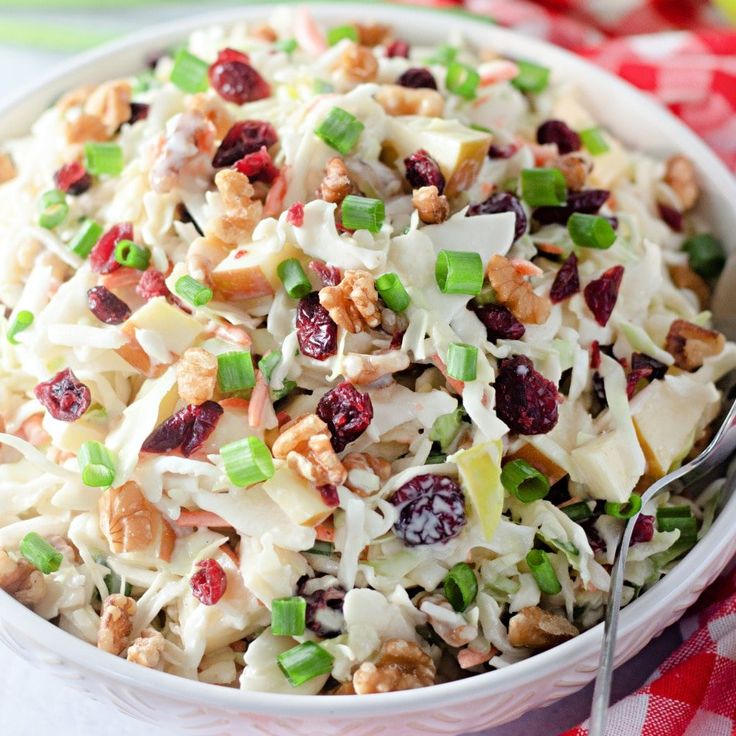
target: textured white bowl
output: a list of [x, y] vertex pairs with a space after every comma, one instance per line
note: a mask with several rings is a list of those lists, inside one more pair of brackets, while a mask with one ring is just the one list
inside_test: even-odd
[[[396, 735], [455, 734], [501, 724], [580, 689], [593, 678], [598, 666], [601, 625], [562, 645], [502, 670], [426, 689], [365, 697], [304, 697], [244, 692], [190, 681], [146, 669], [110, 655], [70, 636], [32, 613], [0, 590], [0, 640], [22, 658], [58, 675], [65, 683], [92, 698], [110, 703], [134, 718], [189, 734], [205, 736], [232, 736], [244, 734], [350, 736], [390, 733]], [[627, 143], [659, 156], [683, 151], [697, 162], [705, 195], [704, 213], [711, 219], [712, 229], [732, 246], [736, 229], [736, 182], [714, 154], [688, 129], [646, 97], [623, 82], [564, 51], [466, 16], [388, 5], [341, 2], [311, 6], [317, 19], [333, 24], [359, 19], [389, 22], [409, 41], [430, 42], [445, 40], [450, 29], [461, 31], [474, 43], [551, 66], [561, 76], [576, 80], [588, 105], [601, 121]], [[194, 28], [241, 19], [263, 19], [273, 8], [252, 6], [148, 29], [73, 59], [28, 91], [0, 105], [3, 138], [23, 134], [42, 110], [66, 89], [141, 69], [145, 55], [178, 41]], [[629, 659], [684, 612], [736, 552], [736, 536], [732, 529], [736, 500], [733, 496], [705, 537], [667, 577], [625, 609], [621, 618], [617, 664]]]

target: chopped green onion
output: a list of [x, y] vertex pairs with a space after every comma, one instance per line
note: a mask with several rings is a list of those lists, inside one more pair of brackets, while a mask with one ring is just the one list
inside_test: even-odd
[[279, 263], [277, 269], [277, 274], [289, 296], [295, 299], [299, 299], [309, 294], [312, 290], [312, 286], [309, 279], [306, 275], [300, 262], [297, 258], [289, 258]]
[[173, 67], [170, 76], [170, 81], [184, 92], [192, 94], [206, 91], [209, 86], [208, 76], [209, 64], [205, 61], [191, 53], [186, 48], [180, 48], [175, 56]]
[[453, 566], [448, 573], [444, 580], [444, 592], [445, 596], [455, 611], [462, 612], [466, 610], [471, 603], [475, 600], [478, 590], [477, 580], [475, 574], [470, 566], [467, 563], [461, 562]]
[[580, 131], [579, 135], [583, 146], [588, 150], [591, 155], [596, 156], [601, 155], [609, 151], [610, 147], [605, 138], [602, 131], [598, 126]]
[[566, 181], [560, 170], [555, 168], [534, 168], [521, 170], [521, 185], [522, 197], [531, 207], [552, 206], [559, 206], [565, 204], [567, 196]]
[[574, 522], [578, 523], [592, 517], [593, 514], [587, 502], [579, 502], [561, 508], [560, 510], [568, 516]]
[[435, 266], [435, 273], [436, 281], [443, 294], [469, 294], [475, 296], [481, 293], [484, 277], [482, 260], [477, 252], [439, 250]]
[[357, 43], [359, 39], [358, 29], [353, 25], [343, 25], [334, 27], [327, 30], [326, 39], [329, 46], [335, 46], [340, 40], [348, 39]]
[[116, 176], [121, 173], [124, 167], [124, 161], [123, 152], [120, 146], [114, 143], [104, 142], [89, 142], [84, 145], [85, 165], [88, 172], [93, 175], [105, 175]]
[[514, 61], [519, 69], [518, 75], [511, 82], [512, 85], [522, 92], [531, 93], [537, 93], [541, 92], [548, 86], [550, 74], [550, 69], [529, 61], [519, 60]]
[[473, 100], [476, 96], [477, 89], [480, 82], [480, 74], [469, 66], [453, 60], [448, 66], [446, 78], [446, 86], [449, 91], [467, 100]]
[[348, 154], [357, 142], [365, 126], [353, 115], [339, 107], [333, 107], [326, 117], [314, 131], [317, 136], [334, 149], [344, 155]]
[[686, 504], [681, 505], [666, 507], [659, 507], [656, 514], [658, 519], [663, 518], [686, 518], [692, 516], [692, 508]]
[[550, 595], [554, 595], [560, 592], [562, 588], [548, 555], [544, 550], [533, 549], [526, 555], [526, 560], [531, 572], [534, 577], [541, 592]]
[[616, 241], [616, 233], [610, 222], [606, 218], [596, 215], [574, 212], [567, 221], [567, 228], [571, 238], [577, 246], [601, 249], [608, 249]]
[[256, 382], [252, 358], [250, 351], [235, 351], [217, 355], [218, 367], [217, 378], [219, 389], [224, 393], [228, 393], [253, 388]]
[[686, 505], [672, 507], [660, 507], [657, 511], [657, 529], [661, 532], [670, 532], [676, 529], [680, 531], [680, 536], [677, 542], [694, 542], [697, 538], [697, 521], [692, 514], [692, 509]]
[[334, 658], [327, 650], [312, 641], [306, 641], [278, 655], [277, 662], [279, 667], [291, 685], [296, 687], [318, 676], [328, 674], [332, 669]]
[[434, 55], [425, 60], [427, 64], [435, 64], [444, 66], [448, 65], [456, 59], [459, 52], [457, 48], [447, 43], [441, 43], [436, 49]]
[[225, 445], [219, 451], [224, 464], [226, 474], [233, 485], [245, 487], [268, 480], [275, 473], [272, 457], [268, 448], [262, 440], [255, 436], [251, 436]]
[[501, 476], [501, 483], [509, 493], [523, 503], [530, 503], [546, 497], [550, 489], [549, 478], [523, 459], [517, 458], [505, 464], [502, 469]]
[[200, 307], [209, 303], [213, 297], [213, 292], [204, 284], [187, 275], [179, 278], [175, 284], [175, 290], [176, 294], [195, 306]]
[[35, 319], [33, 313], [27, 310], [21, 310], [16, 315], [15, 319], [11, 324], [6, 335], [8, 342], [14, 345], [18, 345], [18, 341], [15, 338], [19, 333], [29, 328]]
[[66, 219], [69, 210], [64, 192], [54, 189], [46, 192], [41, 196], [40, 203], [39, 225], [46, 229], [52, 229], [58, 226]]
[[318, 540], [315, 543], [313, 547], [305, 551], [305, 553], [310, 554], [314, 554], [318, 555], [329, 556], [333, 553], [334, 547], [332, 543]]
[[478, 348], [474, 346], [462, 343], [449, 343], [447, 354], [447, 374], [451, 377], [461, 381], [472, 381], [476, 379], [477, 373]]
[[69, 243], [70, 250], [83, 259], [87, 258], [95, 245], [102, 235], [104, 231], [103, 227], [98, 223], [91, 219], [86, 219], [78, 231]]
[[410, 305], [410, 298], [399, 276], [394, 273], [386, 273], [376, 279], [375, 284], [376, 289], [388, 308], [395, 312], [402, 312]]
[[615, 518], [625, 520], [631, 519], [640, 512], [642, 505], [642, 500], [640, 495], [633, 493], [628, 502], [624, 503], [606, 502], [604, 508], [604, 513]]
[[444, 453], [439, 453], [433, 452], [427, 457], [426, 464], [430, 465], [431, 464], [444, 464], [447, 460], [447, 455]]
[[270, 395], [271, 401], [274, 403], [284, 398], [292, 392], [297, 386], [296, 382], [290, 379], [283, 380], [283, 385], [281, 389], [270, 389]]
[[273, 371], [282, 359], [281, 351], [275, 350], [270, 352], [261, 358], [258, 363], [258, 367], [266, 380], [269, 381]]
[[271, 621], [271, 627], [272, 633], [276, 636], [300, 636], [304, 634], [306, 625], [305, 621], [306, 617], [306, 602], [304, 598], [299, 596], [291, 596], [293, 597], [281, 598], [272, 600]]
[[288, 39], [282, 39], [275, 42], [274, 47], [276, 49], [290, 55], [298, 48], [298, 44], [296, 40], [292, 38]]
[[491, 134], [493, 133], [492, 129], [491, 129], [486, 126], [481, 125], [476, 123], [471, 123], [469, 126], [471, 129], [486, 133], [490, 133]]
[[117, 263], [130, 268], [143, 271], [147, 269], [150, 261], [151, 254], [149, 249], [144, 246], [140, 246], [132, 241], [124, 239], [118, 242], [115, 248], [114, 257]]
[[87, 441], [81, 444], [77, 457], [83, 483], [91, 487], [109, 487], [113, 482], [115, 475], [115, 461], [111, 451], [98, 441]]
[[430, 431], [429, 439], [440, 443], [440, 447], [443, 452], [447, 452], [457, 437], [462, 427], [462, 418], [464, 414], [463, 410], [459, 408], [452, 412], [439, 416], [435, 420]]
[[24, 536], [20, 544], [20, 551], [23, 557], [41, 572], [47, 574], [57, 571], [59, 568], [63, 559], [62, 554], [54, 547], [36, 532], [30, 532]]
[[713, 278], [719, 275], [725, 266], [726, 258], [724, 247], [718, 239], [710, 234], [700, 234], [688, 238], [684, 243], [681, 249], [687, 252], [690, 267], [703, 278]]
[[342, 203], [342, 223], [344, 227], [353, 230], [364, 229], [374, 233], [379, 232], [385, 220], [385, 208], [383, 200], [351, 195], [347, 195]]
[[480, 292], [475, 298], [475, 302], [479, 305], [483, 306], [484, 305], [493, 304], [497, 303], [497, 296], [494, 288], [489, 284], [491, 283], [484, 282]]

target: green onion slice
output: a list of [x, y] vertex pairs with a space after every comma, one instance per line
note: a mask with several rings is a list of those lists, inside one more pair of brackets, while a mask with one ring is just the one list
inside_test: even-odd
[[456, 612], [464, 612], [468, 607], [476, 598], [478, 591], [477, 579], [473, 570], [467, 563], [461, 562], [453, 566], [448, 573], [444, 580], [444, 592], [445, 596]]
[[686, 518], [692, 516], [692, 508], [686, 504], [681, 505], [666, 507], [659, 507], [656, 514], [658, 519], [663, 518]]
[[358, 29], [353, 25], [343, 25], [334, 27], [327, 30], [326, 39], [329, 46], [335, 46], [340, 40], [348, 39], [357, 43], [359, 39]]
[[271, 625], [272, 633], [277, 636], [299, 636], [303, 635], [305, 630], [306, 608], [306, 602], [304, 598], [299, 596], [294, 596], [290, 597], [273, 599], [271, 613], [272, 614]]
[[531, 572], [534, 577], [541, 592], [548, 595], [555, 595], [561, 591], [561, 585], [552, 565], [548, 555], [544, 550], [533, 549], [526, 555], [526, 560]]
[[435, 266], [435, 273], [436, 281], [442, 293], [451, 294], [467, 294], [475, 296], [481, 292], [484, 277], [482, 260], [477, 252], [439, 250]]
[[682, 246], [682, 250], [687, 252], [690, 267], [703, 278], [716, 278], [724, 268], [726, 260], [725, 250], [721, 242], [711, 234], [700, 234], [688, 238]]
[[277, 274], [289, 296], [295, 299], [299, 299], [309, 294], [312, 290], [311, 282], [305, 273], [301, 264], [297, 258], [289, 258], [279, 263], [277, 267]]
[[199, 307], [206, 305], [213, 299], [213, 291], [204, 284], [189, 276], [186, 275], [179, 278], [175, 284], [175, 293], [193, 305]]
[[604, 513], [618, 519], [627, 520], [632, 518], [640, 512], [642, 505], [642, 500], [640, 495], [633, 493], [628, 502], [624, 503], [606, 502], [604, 508]]
[[118, 242], [115, 248], [114, 257], [116, 261], [123, 266], [143, 271], [147, 269], [150, 261], [151, 254], [149, 249], [144, 246], [140, 246], [132, 241], [124, 239]]
[[324, 541], [317, 540], [312, 548], [305, 550], [305, 553], [310, 554], [314, 554], [318, 555], [329, 556], [333, 553], [334, 547], [332, 543]]
[[283, 385], [281, 389], [271, 389], [270, 394], [272, 402], [276, 402], [290, 394], [297, 386], [296, 382], [290, 379], [283, 380]]
[[306, 641], [284, 652], [277, 656], [277, 664], [291, 685], [296, 687], [320, 675], [328, 674], [332, 669], [334, 658], [329, 652], [319, 645], [312, 641]]
[[476, 96], [477, 89], [480, 82], [480, 75], [472, 67], [452, 60], [447, 67], [446, 84], [447, 89], [454, 94], [468, 100], [473, 100]]
[[106, 142], [89, 142], [84, 145], [85, 167], [89, 173], [95, 175], [105, 175], [116, 176], [120, 174], [124, 167], [124, 161], [123, 152], [120, 146], [114, 143]]
[[409, 305], [411, 300], [399, 276], [394, 273], [386, 273], [379, 277], [375, 282], [375, 287], [381, 297], [388, 308], [395, 312], [403, 312]]
[[515, 63], [519, 69], [519, 73], [510, 83], [520, 91], [528, 93], [537, 93], [541, 92], [548, 86], [550, 74], [550, 69], [531, 62], [518, 59]]
[[379, 232], [385, 220], [385, 208], [383, 200], [351, 195], [347, 195], [342, 203], [342, 223], [345, 228], [352, 230], [365, 229], [373, 233]]
[[457, 48], [447, 43], [441, 43], [436, 49], [434, 54], [426, 60], [426, 64], [435, 64], [445, 66], [447, 66], [457, 58], [459, 52]]
[[182, 48], [175, 54], [174, 63], [169, 80], [183, 91], [192, 94], [206, 91], [209, 86], [208, 76], [209, 64], [205, 61], [191, 53], [186, 48]]
[[83, 259], [86, 259], [95, 245], [103, 234], [104, 230], [100, 224], [91, 219], [86, 219], [82, 224], [80, 228], [69, 243], [69, 249]]
[[566, 182], [562, 172], [555, 168], [534, 168], [521, 170], [521, 185], [522, 197], [531, 207], [552, 206], [560, 206], [566, 202], [567, 194]]
[[226, 473], [231, 483], [236, 486], [245, 487], [268, 480], [275, 473], [272, 457], [268, 448], [262, 440], [255, 436], [251, 436], [246, 438], [232, 442], [223, 446], [220, 451]]
[[580, 131], [579, 135], [583, 146], [588, 150], [591, 155], [596, 156], [601, 155], [609, 151], [610, 147], [605, 138], [602, 131], [598, 126]]
[[459, 408], [452, 412], [439, 416], [435, 420], [430, 431], [429, 439], [440, 444], [440, 448], [443, 452], [447, 452], [457, 437], [462, 427], [462, 418], [464, 414], [463, 410]]
[[313, 132], [328, 145], [344, 155], [348, 154], [357, 142], [365, 126], [352, 114], [339, 107], [333, 107], [325, 118]]
[[109, 487], [113, 482], [115, 475], [115, 460], [111, 451], [98, 441], [86, 441], [81, 445], [77, 457], [83, 483], [91, 487]]
[[6, 335], [8, 342], [14, 345], [17, 345], [16, 335], [17, 335], [30, 327], [34, 321], [34, 317], [33, 313], [27, 310], [21, 310], [16, 315], [8, 330]]
[[610, 222], [605, 218], [600, 216], [575, 212], [568, 218], [567, 228], [571, 238], [577, 246], [601, 249], [609, 249], [616, 240], [616, 233]]
[[593, 514], [587, 502], [578, 502], [561, 508], [560, 510], [568, 516], [574, 522], [578, 523], [592, 517]]
[[54, 547], [36, 532], [30, 532], [24, 536], [20, 544], [20, 551], [23, 557], [41, 572], [47, 574], [57, 571], [59, 568], [63, 559], [62, 554]]
[[550, 490], [549, 478], [523, 459], [517, 458], [505, 464], [502, 469], [501, 476], [501, 483], [508, 492], [523, 503], [530, 503], [545, 498]]
[[250, 351], [235, 351], [217, 355], [218, 368], [217, 379], [219, 388], [224, 394], [254, 388], [256, 381], [252, 357]]
[[474, 346], [462, 343], [452, 343], [448, 346], [447, 359], [447, 373], [451, 377], [461, 381], [472, 381], [476, 379], [477, 374], [478, 348]]
[[661, 532], [668, 532], [676, 529], [680, 531], [680, 536], [678, 542], [694, 543], [697, 538], [697, 521], [693, 515], [691, 507], [686, 505], [671, 507], [660, 507], [657, 511], [657, 529]]
[[46, 229], [53, 229], [62, 223], [66, 218], [68, 214], [69, 208], [66, 202], [66, 195], [60, 190], [54, 189], [46, 192], [41, 196], [40, 203], [40, 210], [38, 222], [40, 226]]
[[260, 359], [258, 363], [258, 367], [266, 380], [269, 381], [273, 371], [282, 360], [282, 356], [281, 352], [276, 350], [277, 351], [271, 351]]
[[292, 38], [288, 39], [282, 39], [275, 42], [274, 48], [287, 54], [291, 54], [298, 48], [298, 44], [296, 40]]

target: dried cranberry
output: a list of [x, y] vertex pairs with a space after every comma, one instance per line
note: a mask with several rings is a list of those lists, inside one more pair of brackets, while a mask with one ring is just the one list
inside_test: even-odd
[[565, 300], [580, 291], [580, 284], [577, 263], [578, 263], [576, 255], [572, 253], [558, 271], [553, 282], [550, 293], [550, 301], [555, 304]]
[[466, 212], [466, 217], [481, 215], [494, 214], [506, 212], [511, 212], [516, 215], [514, 240], [516, 240], [525, 233], [527, 226], [527, 217], [522, 205], [518, 198], [509, 193], [503, 192], [499, 192], [493, 194], [483, 201], [479, 203], [471, 205]]
[[279, 174], [279, 170], [274, 164], [270, 155], [264, 146], [260, 150], [246, 155], [234, 165], [235, 169], [248, 177], [251, 182], [260, 181], [270, 185]]
[[525, 356], [514, 356], [500, 362], [498, 374], [495, 382], [496, 398], [496, 411], [500, 419], [505, 422], [513, 432], [526, 435], [545, 434], [554, 428], [558, 420], [558, 393], [555, 384], [536, 371], [531, 360]]
[[343, 610], [345, 591], [338, 587], [332, 587], [324, 590], [317, 590], [310, 594], [301, 593], [306, 602], [306, 614], [305, 621], [306, 627], [322, 638], [333, 638], [341, 634], [344, 623]]
[[425, 545], [443, 543], [458, 535], [466, 522], [465, 500], [459, 485], [450, 477], [428, 474], [415, 477], [399, 488], [389, 499], [392, 504], [398, 508], [398, 517], [394, 526], [395, 534], [410, 546]]
[[390, 43], [386, 50], [386, 56], [389, 58], [397, 58], [395, 57], [405, 58], [409, 57], [410, 48], [409, 44], [405, 41], [398, 39]]
[[682, 232], [683, 228], [683, 214], [678, 210], [660, 202], [657, 206], [660, 217], [674, 232]]
[[91, 394], [89, 388], [78, 380], [71, 369], [67, 368], [58, 373], [48, 381], [38, 384], [34, 390], [35, 396], [53, 418], [61, 421], [72, 422], [80, 418], [90, 406], [91, 400]]
[[403, 340], [406, 330], [399, 330], [393, 334], [389, 347], [389, 349], [394, 350], [400, 350], [403, 343]]
[[304, 204], [301, 202], [296, 202], [290, 206], [288, 210], [286, 219], [288, 223], [294, 227], [302, 227], [304, 220]]
[[631, 541], [632, 544], [648, 542], [652, 540], [654, 533], [654, 525], [655, 517], [652, 515], [640, 514], [636, 520], [632, 534]]
[[145, 103], [135, 102], [130, 102], [131, 111], [131, 115], [127, 122], [129, 125], [133, 125], [139, 121], [147, 119], [150, 111], [150, 105]]
[[601, 351], [599, 342], [595, 339], [590, 346], [590, 369], [596, 370], [600, 367], [601, 363]]
[[317, 406], [316, 413], [328, 426], [332, 436], [331, 440], [334, 449], [338, 452], [342, 451], [346, 445], [356, 440], [368, 427], [373, 417], [373, 409], [370, 397], [367, 393], [360, 393], [352, 384], [345, 382], [327, 392], [320, 400]]
[[565, 123], [559, 120], [548, 120], [537, 128], [537, 142], [541, 144], [556, 144], [560, 154], [565, 154], [579, 150], [581, 146], [580, 136]]
[[193, 419], [185, 435], [181, 446], [182, 454], [187, 458], [201, 448], [201, 447], [214, 430], [219, 420], [223, 413], [222, 407], [217, 403], [213, 401], [207, 401], [199, 405], [193, 405], [189, 407]]
[[79, 195], [87, 191], [92, 184], [92, 178], [81, 163], [77, 162], [73, 162], [63, 166], [55, 172], [54, 177], [55, 184], [58, 189], [70, 195]]
[[240, 105], [269, 97], [271, 93], [270, 85], [263, 78], [249, 63], [249, 58], [245, 55], [231, 49], [225, 49], [220, 52], [216, 61], [210, 66], [208, 74], [211, 85], [224, 100]]
[[609, 198], [610, 194], [608, 190], [591, 189], [578, 192], [570, 192], [565, 205], [560, 207], [546, 206], [535, 209], [532, 216], [540, 225], [553, 224], [566, 225], [569, 218], [575, 212], [586, 214], [596, 214]]
[[652, 357], [643, 353], [633, 352], [631, 359], [632, 370], [638, 370], [646, 366], [647, 367], [651, 368], [651, 373], [652, 379], [663, 379], [668, 369], [667, 365]]
[[162, 453], [179, 448], [186, 457], [192, 454], [199, 449], [213, 431], [223, 412], [222, 406], [213, 401], [207, 401], [200, 405], [189, 405], [180, 410], [159, 424], [144, 441], [141, 450], [145, 452]]
[[226, 591], [227, 587], [227, 577], [225, 572], [219, 563], [215, 559], [209, 558], [197, 563], [197, 571], [191, 576], [190, 581], [193, 595], [204, 605], [214, 605], [222, 598]]
[[593, 314], [598, 324], [602, 326], [606, 325], [616, 304], [618, 294], [624, 271], [624, 266], [614, 266], [603, 273], [600, 278], [590, 282], [584, 289], [584, 296], [586, 303]]
[[136, 291], [138, 295], [147, 301], [155, 297], [161, 296], [168, 297], [171, 293], [165, 283], [165, 275], [160, 271], [151, 268], [144, 271], [136, 287]]
[[400, 75], [396, 83], [402, 87], [411, 88], [422, 88], [437, 89], [437, 83], [433, 75], [429, 69], [422, 67], [410, 68]]
[[189, 407], [187, 406], [166, 419], [154, 429], [144, 441], [142, 445], [141, 450], [145, 452], [162, 453], [179, 448], [183, 442], [188, 429], [191, 423], [190, 416]]
[[427, 186], [436, 186], [441, 195], [445, 187], [445, 179], [436, 161], [425, 150], [421, 149], [404, 159], [404, 163], [406, 171], [406, 177], [412, 188], [416, 189]]
[[89, 309], [99, 320], [107, 324], [115, 325], [120, 324], [126, 320], [132, 312], [126, 303], [111, 292], [104, 286], [97, 286], [88, 290], [87, 295]]
[[494, 342], [499, 339], [519, 340], [525, 333], [525, 326], [504, 306], [497, 304], [475, 305], [471, 302], [470, 307], [485, 327], [489, 341]]
[[502, 145], [496, 145], [492, 144], [489, 149], [488, 155], [490, 159], [496, 160], [499, 159], [507, 159], [515, 155], [518, 149], [514, 144]]
[[314, 260], [309, 263], [309, 267], [320, 279], [324, 286], [334, 286], [340, 283], [342, 279], [342, 274], [339, 268], [335, 266], [330, 266], [323, 262]]
[[118, 269], [121, 265], [115, 259], [114, 255], [117, 244], [122, 240], [133, 240], [134, 234], [132, 223], [121, 223], [115, 225], [104, 234], [93, 248], [89, 256], [90, 267], [93, 272], [105, 274], [110, 273]]
[[339, 497], [336, 486], [330, 484], [326, 484], [318, 487], [321, 496], [323, 501], [327, 506], [336, 507], [339, 505]]
[[581, 524], [584, 530], [593, 552], [605, 552], [607, 546], [594, 525], [596, 518], [592, 518], [587, 520]]
[[337, 325], [330, 317], [326, 309], [320, 304], [318, 292], [312, 292], [300, 300], [297, 308], [296, 323], [297, 337], [301, 353], [307, 356], [321, 361], [337, 353]]
[[278, 136], [273, 126], [268, 122], [256, 120], [246, 120], [237, 122], [231, 127], [215, 153], [212, 164], [216, 168], [231, 166], [248, 154], [258, 151], [263, 147], [269, 148], [277, 142]]
[[627, 376], [627, 382], [626, 386], [627, 396], [630, 400], [633, 397], [641, 381], [651, 377], [652, 369], [650, 366], [643, 366], [637, 369], [632, 369]]

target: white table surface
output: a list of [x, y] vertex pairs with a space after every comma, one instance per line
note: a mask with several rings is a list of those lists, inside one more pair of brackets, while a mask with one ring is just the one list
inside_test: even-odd
[[[0, 735], [5, 736], [38, 736], [42, 734], [61, 736], [139, 736], [144, 728], [146, 736], [180, 736], [166, 727], [156, 728], [145, 726], [107, 707], [88, 700], [61, 685], [51, 676], [38, 672], [0, 645]], [[592, 688], [588, 687], [579, 693], [544, 709], [529, 714], [514, 723], [484, 732], [484, 736], [551, 736], [585, 719], [588, 714]], [[93, 23], [96, 28], [110, 29], [122, 33], [142, 25], [188, 14], [200, 13], [217, 8], [218, 4], [204, 3], [198, 6], [145, 8], [91, 12], [36, 13], [45, 20], [57, 19], [65, 25]], [[28, 49], [20, 46], [0, 45], [0, 97], [17, 91], [40, 74], [47, 72], [64, 55]], [[617, 672], [614, 687], [614, 697], [619, 698], [640, 686], [654, 669], [681, 641], [677, 628], [673, 627], [655, 641], [641, 654]], [[0, 25], [12, 12], [2, 8], [0, 12]], [[616, 736], [637, 736], [631, 733]], [[19, 17], [29, 17], [19, 12]]]

